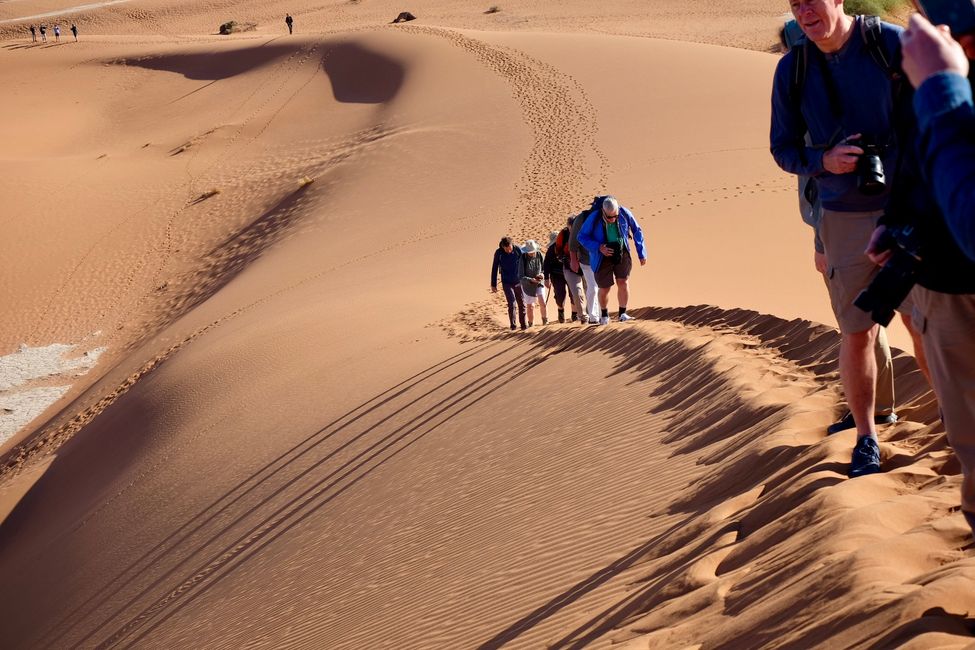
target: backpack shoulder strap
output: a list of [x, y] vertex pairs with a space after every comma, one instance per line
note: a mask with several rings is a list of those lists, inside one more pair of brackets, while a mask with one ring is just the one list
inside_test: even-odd
[[871, 57], [883, 70], [891, 81], [898, 81], [902, 76], [901, 72], [893, 65], [890, 54], [887, 52], [882, 35], [882, 23], [878, 15], [860, 16], [860, 29], [861, 37]]
[[794, 55], [792, 72], [790, 76], [789, 97], [793, 104], [798, 108], [801, 104], [802, 92], [808, 67], [809, 55], [809, 45], [808, 40], [804, 39], [793, 49]]

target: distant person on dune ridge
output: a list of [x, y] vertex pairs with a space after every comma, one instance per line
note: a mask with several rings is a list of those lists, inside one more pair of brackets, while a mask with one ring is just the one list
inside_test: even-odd
[[41, 37], [42, 42], [47, 42], [46, 32], [47, 30], [46, 25], [42, 24], [39, 26], [39, 30]]
[[530, 329], [534, 324], [534, 305], [538, 305], [543, 325], [547, 324], [546, 291], [544, 284], [543, 259], [540, 246], [533, 240], [527, 240], [522, 248], [522, 255], [519, 262], [519, 274], [527, 312], [527, 324]]
[[571, 234], [571, 229], [577, 217], [571, 216], [567, 220], [567, 226], [562, 229], [557, 236], [555, 244], [557, 256], [561, 258], [563, 275], [565, 279], [571, 302], [571, 322], [578, 320], [585, 324], [587, 320], [586, 316], [583, 277], [577, 270], [573, 270], [569, 242]]
[[290, 14], [286, 14], [285, 22], [287, 26], [289, 33], [289, 34], [293, 34], [293, 18]]
[[520, 248], [514, 245], [511, 237], [505, 236], [500, 240], [498, 248], [494, 255], [491, 276], [491, 291], [496, 293], [498, 275], [500, 271], [502, 286], [507, 303], [510, 326], [511, 331], [516, 329], [515, 312], [515, 305], [517, 305], [519, 319], [522, 331], [527, 329], [526, 316], [526, 308], [520, 280], [519, 269], [522, 252]]
[[559, 255], [556, 245], [558, 233], [554, 231], [550, 233], [549, 244], [546, 250], [543, 263], [543, 271], [545, 278], [545, 288], [553, 290], [558, 313], [558, 322], [565, 323], [565, 314], [564, 305], [567, 293], [566, 279], [563, 270], [563, 258]]
[[37, 42], [37, 31], [35, 25], [31, 24], [29, 28], [32, 38], [32, 42]]
[[60, 38], [60, 25], [56, 24], [53, 29], [55, 37], [56, 42], [59, 42]]
[[73, 22], [69, 30], [73, 33], [74, 40], [76, 43], [78, 39], [78, 29], [77, 27]]
[[588, 215], [578, 235], [578, 241], [588, 250], [592, 269], [598, 289], [598, 296], [601, 313], [599, 324], [604, 325], [609, 323], [608, 305], [610, 289], [617, 283], [619, 310], [619, 321], [623, 322], [634, 319], [627, 313], [628, 299], [628, 279], [632, 270], [632, 260], [629, 248], [631, 236], [641, 265], [646, 265], [647, 252], [642, 229], [630, 210], [620, 205], [616, 197], [608, 196], [603, 201], [601, 207]]
[[[770, 149], [778, 165], [787, 172], [814, 177], [823, 209], [819, 231], [826, 255], [826, 275], [832, 307], [841, 331], [840, 377], [858, 435], [848, 475], [852, 478], [881, 471], [876, 424], [896, 421], [895, 413], [876, 413], [877, 366], [873, 351], [879, 330], [869, 315], [852, 304], [859, 292], [871, 283], [879, 270], [864, 253], [872, 234], [889, 201], [891, 185], [897, 184], [898, 152], [895, 124], [904, 111], [895, 72], [900, 52], [899, 27], [871, 18], [846, 16], [842, 0], [790, 0], [791, 9], [807, 41], [792, 48], [777, 64], [773, 83]], [[887, 183], [861, 182], [857, 164], [868, 145], [879, 148], [878, 159], [887, 172]], [[903, 315], [911, 308], [909, 299], [900, 308]], [[904, 321], [915, 337], [909, 320]]]

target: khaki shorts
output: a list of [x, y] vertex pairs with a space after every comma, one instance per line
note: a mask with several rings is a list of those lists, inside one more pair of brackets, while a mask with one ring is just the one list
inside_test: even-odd
[[[820, 227], [820, 234], [824, 245], [827, 262], [826, 281], [832, 308], [841, 333], [849, 334], [868, 331], [874, 324], [869, 313], [858, 308], [853, 303], [861, 291], [867, 287], [881, 269], [864, 254], [882, 211], [864, 212], [840, 212], [824, 209]], [[897, 310], [910, 315], [913, 306], [911, 296]]]
[[917, 286], [914, 290], [915, 309], [913, 319], [916, 328], [922, 337], [925, 353], [950, 443], [963, 468], [962, 506], [965, 511], [975, 513], [975, 294], [954, 295], [935, 292]]

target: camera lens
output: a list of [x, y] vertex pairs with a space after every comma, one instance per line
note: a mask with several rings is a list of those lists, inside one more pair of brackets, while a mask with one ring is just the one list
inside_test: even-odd
[[863, 194], [870, 195], [877, 195], [883, 193], [886, 188], [885, 175], [882, 161], [878, 154], [865, 153], [858, 161], [858, 188]]

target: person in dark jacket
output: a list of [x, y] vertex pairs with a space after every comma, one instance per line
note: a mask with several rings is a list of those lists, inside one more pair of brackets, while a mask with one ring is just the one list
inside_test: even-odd
[[537, 303], [542, 319], [542, 325], [547, 324], [546, 289], [544, 285], [543, 258], [540, 246], [533, 240], [527, 240], [522, 248], [522, 255], [519, 261], [519, 274], [527, 312], [527, 323], [529, 328], [534, 325], [534, 307]]
[[[961, 502], [963, 515], [975, 536], [975, 327], [975, 265], [973, 229], [972, 184], [975, 177], [975, 119], [970, 82], [966, 79], [970, 65], [960, 44], [919, 16], [912, 16], [909, 30], [902, 35], [904, 50], [903, 69], [917, 91], [912, 101], [917, 115], [916, 131], [901, 136], [918, 148], [906, 153], [902, 162], [906, 172], [918, 179], [909, 195], [892, 204], [875, 231], [868, 251], [875, 262], [882, 265], [890, 259], [894, 250], [907, 243], [918, 253], [917, 285], [914, 289], [914, 319], [920, 330], [949, 443], [959, 459], [962, 471]], [[889, 228], [902, 234], [896, 245], [884, 237]], [[975, 46], [975, 36], [970, 35], [969, 45]], [[904, 239], [904, 232], [910, 232], [911, 239]]]
[[557, 232], [552, 232], [547, 250], [544, 258], [543, 267], [544, 280], [546, 289], [553, 290], [558, 311], [558, 320], [561, 324], [565, 322], [564, 304], [567, 293], [567, 285], [563, 270], [563, 259], [556, 248]]
[[286, 14], [286, 18], [285, 21], [290, 34], [294, 33], [293, 32], [293, 18], [290, 14]]
[[522, 330], [527, 329], [526, 316], [526, 308], [520, 280], [519, 268], [522, 255], [521, 249], [513, 244], [512, 238], [507, 236], [500, 239], [499, 246], [494, 255], [491, 276], [491, 292], [498, 292], [497, 280], [500, 271], [502, 285], [507, 303], [510, 326], [511, 331], [516, 329], [515, 312], [515, 305], [517, 304], [520, 325]]

